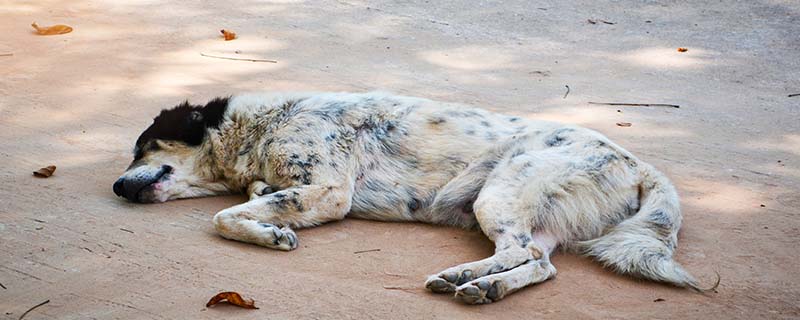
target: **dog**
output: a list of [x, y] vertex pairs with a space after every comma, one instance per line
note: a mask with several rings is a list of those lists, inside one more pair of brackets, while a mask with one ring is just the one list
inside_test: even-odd
[[286, 251], [295, 249], [299, 242], [293, 228], [306, 228], [350, 217], [388, 221], [414, 221], [472, 229], [477, 227], [497, 246], [494, 254], [486, 259], [454, 266], [429, 277], [424, 286], [435, 293], [453, 293], [456, 299], [469, 304], [491, 303], [529, 285], [552, 279], [558, 273], [549, 258], [557, 247], [589, 256], [618, 272], [703, 292], [696, 279], [673, 259], [682, 218], [677, 191], [664, 175], [599, 133], [586, 128], [499, 114], [470, 106], [381, 93], [261, 93], [216, 98], [203, 105], [182, 104], [161, 112], [136, 141], [133, 162], [113, 186], [114, 193], [136, 203], [154, 203], [177, 199], [237, 193], [249, 194], [249, 201], [220, 211], [212, 218], [215, 229], [224, 238]]

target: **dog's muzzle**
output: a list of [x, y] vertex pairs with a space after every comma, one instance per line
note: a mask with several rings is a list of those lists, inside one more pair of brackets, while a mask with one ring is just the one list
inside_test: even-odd
[[143, 190], [151, 186], [155, 183], [159, 181], [174, 170], [170, 165], [162, 165], [158, 171], [150, 173], [151, 172], [139, 172], [131, 176], [124, 175], [117, 180], [113, 185], [113, 190], [116, 195], [128, 199], [129, 201], [139, 203], [144, 202], [140, 196]]

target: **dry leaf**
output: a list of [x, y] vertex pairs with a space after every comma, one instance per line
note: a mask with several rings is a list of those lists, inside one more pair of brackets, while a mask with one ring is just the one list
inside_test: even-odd
[[52, 165], [45, 167], [41, 168], [38, 170], [33, 172], [33, 175], [37, 177], [43, 178], [47, 178], [53, 175], [56, 169], [56, 165]]
[[239, 293], [233, 292], [221, 292], [210, 299], [206, 306], [206, 307], [210, 307], [215, 305], [225, 300], [229, 303], [243, 308], [250, 309], [260, 309], [254, 305], [254, 300], [244, 300]]
[[680, 47], [676, 50], [679, 52], [687, 52], [688, 50], [688, 49], [683, 47]]
[[36, 22], [32, 23], [32, 27], [36, 29], [36, 33], [40, 35], [52, 35], [63, 34], [68, 33], [73, 31], [73, 28], [69, 26], [60, 24], [47, 27], [39, 27]]
[[628, 127], [632, 126], [632, 124], [628, 122], [620, 122], [616, 123], [617, 126], [622, 127]]
[[236, 33], [233, 32], [229, 30], [222, 29], [220, 31], [224, 37], [225, 41], [228, 41], [236, 39]]

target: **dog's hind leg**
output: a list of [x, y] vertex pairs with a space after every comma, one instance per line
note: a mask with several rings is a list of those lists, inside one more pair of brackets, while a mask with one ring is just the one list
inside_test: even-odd
[[463, 302], [470, 304], [483, 304], [497, 301], [509, 294], [530, 285], [542, 282], [555, 277], [557, 272], [555, 268], [550, 262], [549, 256], [558, 244], [556, 238], [546, 233], [534, 233], [526, 248], [532, 252], [533, 258], [528, 260], [521, 265], [508, 271], [491, 274], [460, 285], [456, 290], [455, 297]]
[[449, 268], [429, 277], [425, 284], [427, 288], [434, 292], [441, 293], [450, 293], [455, 291], [457, 287], [471, 281], [488, 275], [509, 270], [519, 266], [532, 259], [540, 258], [543, 254], [542, 250], [532, 244], [531, 225], [513, 214], [512, 203], [496, 197], [482, 197], [475, 203], [475, 215], [484, 233], [496, 246], [495, 254], [488, 258], [473, 262], [463, 264]]
[[450, 293], [455, 292], [457, 286], [491, 273], [498, 272], [510, 269], [520, 265], [530, 259], [530, 253], [519, 246], [513, 246], [509, 248], [501, 250], [497, 250], [495, 254], [488, 258], [473, 262], [463, 264], [443, 270], [437, 274], [429, 276], [425, 284], [426, 288], [437, 293]]

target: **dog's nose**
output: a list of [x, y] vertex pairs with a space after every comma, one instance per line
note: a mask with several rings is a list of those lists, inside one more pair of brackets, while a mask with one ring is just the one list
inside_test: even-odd
[[169, 165], [162, 165], [162, 171], [165, 173], [173, 173], [173, 167]]
[[124, 197], [124, 178], [119, 178], [113, 185], [113, 190], [116, 195], [122, 197]]

